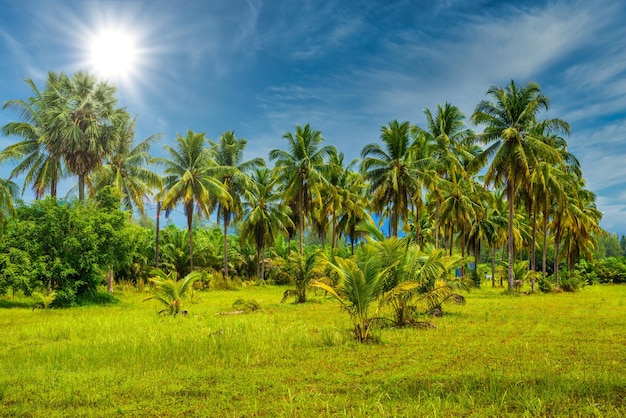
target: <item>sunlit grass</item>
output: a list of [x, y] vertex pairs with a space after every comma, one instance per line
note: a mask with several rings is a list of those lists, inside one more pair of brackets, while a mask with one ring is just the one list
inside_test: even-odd
[[[349, 317], [336, 302], [311, 292], [311, 302], [301, 305], [279, 303], [284, 287], [249, 287], [236, 291], [200, 292], [200, 302], [186, 305], [190, 315], [174, 317], [156, 315], [160, 308], [154, 301], [142, 302], [146, 294], [123, 292], [120, 304], [41, 311], [18, 305], [13, 309], [0, 308], [0, 416], [426, 416], [625, 416], [626, 410], [626, 287], [593, 287], [574, 294], [503, 296], [500, 291], [487, 288], [469, 293], [466, 306], [447, 305], [445, 317], [432, 319], [436, 330], [386, 329], [377, 331], [379, 344], [360, 344], [351, 339]], [[223, 315], [238, 298], [258, 301], [262, 310], [251, 314]]]

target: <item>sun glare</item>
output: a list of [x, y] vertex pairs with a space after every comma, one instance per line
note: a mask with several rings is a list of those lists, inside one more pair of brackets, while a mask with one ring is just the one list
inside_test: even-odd
[[129, 77], [137, 63], [137, 49], [134, 38], [130, 33], [119, 30], [107, 30], [99, 33], [94, 36], [91, 42], [89, 50], [90, 54], [90, 65], [94, 72], [105, 78], [116, 79]]

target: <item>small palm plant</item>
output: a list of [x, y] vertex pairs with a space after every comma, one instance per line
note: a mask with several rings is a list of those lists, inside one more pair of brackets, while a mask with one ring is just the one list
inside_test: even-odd
[[202, 274], [197, 271], [191, 272], [181, 279], [175, 270], [167, 274], [160, 270], [154, 270], [155, 277], [148, 279], [156, 285], [155, 294], [144, 299], [144, 301], [151, 300], [156, 300], [165, 306], [158, 314], [168, 314], [176, 316], [183, 311], [183, 301], [191, 295], [193, 288], [193, 283], [201, 278]]
[[342, 306], [350, 315], [353, 321], [355, 337], [361, 342], [367, 341], [375, 315], [370, 315], [370, 308], [378, 299], [382, 292], [388, 269], [381, 269], [378, 260], [374, 257], [365, 257], [356, 260], [336, 258], [336, 264], [330, 264], [339, 276], [339, 284], [334, 287], [319, 281], [313, 281], [312, 285], [326, 291], [340, 302]]
[[37, 303], [33, 306], [33, 310], [36, 308], [41, 308], [47, 311], [56, 298], [57, 293], [54, 291], [45, 294], [38, 292], [34, 292], [33, 295], [37, 300]]
[[323, 271], [323, 265], [318, 259], [319, 251], [303, 254], [295, 253], [290, 254], [286, 261], [285, 268], [292, 276], [296, 286], [295, 290], [290, 289], [285, 291], [281, 303], [284, 303], [288, 298], [295, 296], [297, 304], [306, 302], [306, 289], [314, 278], [322, 275]]
[[395, 314], [392, 320], [394, 326], [428, 326], [432, 324], [416, 321], [413, 316], [419, 312], [441, 312], [443, 303], [448, 300], [453, 300], [458, 303], [464, 303], [464, 299], [456, 290], [467, 290], [466, 284], [462, 281], [450, 280], [451, 272], [462, 264], [463, 260], [460, 256], [446, 256], [444, 249], [436, 249], [430, 246], [422, 250], [416, 245], [410, 245], [407, 250], [397, 269], [401, 280], [400, 284], [385, 292], [381, 300], [382, 304], [390, 306]]

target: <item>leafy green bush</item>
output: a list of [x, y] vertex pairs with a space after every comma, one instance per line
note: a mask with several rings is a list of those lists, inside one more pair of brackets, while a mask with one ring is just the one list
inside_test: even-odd
[[559, 285], [562, 290], [568, 292], [574, 292], [580, 289], [585, 286], [586, 282], [584, 278], [578, 270], [574, 269], [575, 270], [565, 270], [560, 274], [559, 279]]
[[[77, 297], [96, 294], [98, 288], [103, 282], [103, 272], [120, 270], [132, 264], [138, 248], [143, 243], [135, 239], [138, 227], [130, 223], [128, 214], [118, 209], [101, 205], [97, 194], [96, 200], [84, 203], [59, 201], [49, 198], [18, 208], [16, 216], [10, 220], [0, 243], [0, 293], [5, 293], [10, 288], [23, 291], [27, 295], [37, 289], [47, 289], [58, 292], [54, 306], [69, 306], [75, 304]], [[119, 208], [119, 199], [104, 188], [102, 198], [117, 199]]]
[[548, 276], [546, 277], [540, 276], [537, 281], [537, 285], [539, 290], [543, 293], [549, 293], [553, 291], [555, 286], [554, 277], [552, 276]]
[[626, 283], [626, 257], [608, 257], [603, 259], [597, 260], [593, 263], [593, 271], [597, 277], [598, 283], [613, 283], [617, 284]]

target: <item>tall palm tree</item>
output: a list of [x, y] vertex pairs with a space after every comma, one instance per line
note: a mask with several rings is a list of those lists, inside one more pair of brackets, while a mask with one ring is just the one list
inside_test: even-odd
[[261, 158], [257, 158], [247, 161], [243, 161], [243, 153], [248, 140], [241, 138], [237, 139], [233, 131], [228, 131], [220, 135], [217, 145], [212, 143], [211, 144], [215, 151], [215, 160], [218, 166], [224, 168], [223, 174], [218, 177], [231, 197], [229, 200], [218, 202], [218, 218], [221, 217], [223, 221], [223, 230], [224, 276], [227, 280], [229, 273], [228, 264], [227, 231], [233, 217], [237, 218], [242, 214], [241, 197], [245, 189], [250, 185], [250, 180], [247, 174], [254, 169], [265, 165], [265, 161]]
[[189, 130], [184, 138], [180, 134], [176, 139], [177, 144], [176, 148], [168, 146], [164, 147], [169, 152], [169, 159], [159, 159], [164, 166], [165, 177], [164, 182], [166, 191], [162, 203], [163, 209], [173, 209], [178, 203], [182, 203], [187, 220], [189, 239], [190, 267], [193, 272], [193, 235], [192, 224], [195, 207], [199, 214], [211, 214], [212, 208], [211, 203], [215, 198], [222, 201], [230, 200], [230, 195], [221, 182], [214, 176], [216, 164], [211, 158], [209, 149], [206, 148], [206, 139], [204, 133], [197, 133]]
[[312, 212], [314, 203], [320, 204], [319, 190], [324, 180], [321, 170], [331, 152], [332, 146], [321, 146], [324, 140], [320, 131], [313, 130], [307, 123], [304, 127], [296, 126], [295, 133], [288, 132], [282, 137], [288, 141], [288, 151], [277, 149], [271, 150], [269, 154], [270, 160], [276, 161], [276, 168], [286, 183], [284, 200], [293, 204], [295, 211], [298, 215], [299, 241], [299, 250], [301, 257], [303, 253], [303, 238], [306, 219]]
[[342, 203], [342, 213], [339, 219], [337, 227], [338, 231], [349, 239], [351, 248], [351, 254], [354, 255], [356, 240], [364, 237], [365, 233], [358, 228], [358, 225], [370, 218], [367, 209], [367, 202], [366, 191], [368, 186], [363, 177], [359, 172], [351, 172], [345, 180], [346, 183], [344, 187], [345, 194]]
[[151, 195], [153, 190], [162, 188], [162, 178], [148, 167], [154, 160], [149, 153], [149, 149], [153, 142], [160, 138], [160, 135], [152, 135], [133, 147], [133, 142], [135, 127], [135, 120], [131, 120], [127, 126], [111, 155], [105, 161], [89, 178], [92, 194], [96, 192], [105, 186], [111, 185], [122, 194], [122, 201], [126, 209], [131, 210], [136, 208], [142, 216], [144, 212], [144, 201]]
[[354, 200], [360, 197], [353, 195], [351, 188], [356, 174], [353, 169], [356, 165], [358, 160], [354, 159], [346, 165], [344, 154], [339, 152], [333, 147], [324, 175], [326, 179], [325, 186], [323, 192], [324, 207], [326, 207], [330, 215], [331, 233], [331, 248], [335, 248], [338, 238], [338, 219], [353, 202]]
[[130, 119], [128, 112], [122, 108], [118, 108], [115, 93], [115, 87], [107, 83], [98, 81], [95, 77], [79, 71], [70, 78], [63, 73], [58, 75], [50, 73], [48, 79], [50, 87], [44, 92], [43, 127], [46, 133], [46, 145], [52, 155], [61, 155], [68, 170], [78, 176], [79, 201], [84, 201], [85, 177], [101, 165], [103, 160], [113, 152]]
[[252, 185], [244, 191], [244, 218], [240, 232], [241, 239], [245, 241], [252, 241], [256, 246], [257, 269], [257, 276], [263, 281], [265, 274], [265, 247], [273, 244], [277, 235], [286, 230], [288, 226], [292, 224], [288, 207], [280, 207], [281, 195], [276, 189], [279, 179], [272, 170], [265, 168], [257, 168], [252, 174]]
[[428, 166], [428, 159], [415, 159], [415, 149], [411, 134], [412, 128], [409, 122], [399, 122], [395, 120], [382, 127], [380, 139], [383, 143], [384, 149], [380, 144], [374, 143], [366, 145], [361, 152], [362, 157], [361, 170], [366, 180], [370, 181], [371, 207], [374, 212], [381, 216], [388, 209], [391, 235], [398, 237], [400, 221], [406, 224], [413, 197], [419, 190], [425, 179], [425, 171]]
[[509, 215], [508, 238], [508, 289], [514, 291], [514, 277], [513, 272], [514, 256], [513, 225], [516, 194], [522, 184], [529, 183], [530, 167], [540, 159], [557, 163], [561, 156], [555, 148], [542, 141], [542, 137], [538, 137], [533, 133], [539, 131], [535, 127], [540, 124], [553, 132], [569, 132], [569, 124], [559, 119], [548, 119], [538, 122], [537, 117], [541, 111], [549, 109], [549, 99], [542, 93], [538, 84], [534, 82], [530, 82], [520, 88], [512, 81], [504, 88], [493, 86], [488, 89], [487, 94], [492, 100], [483, 100], [476, 107], [471, 119], [476, 125], [486, 125], [480, 138], [484, 144], [490, 144], [475, 162], [480, 165], [493, 156], [485, 177], [485, 184], [504, 184], [506, 188]]
[[415, 127], [416, 132], [423, 138], [422, 149], [429, 149], [432, 168], [438, 176], [432, 176], [433, 180], [426, 185], [430, 191], [430, 196], [434, 203], [434, 231], [435, 247], [437, 248], [439, 244], [440, 218], [440, 208], [444, 198], [442, 191], [446, 186], [446, 180], [457, 179], [464, 175], [464, 168], [461, 160], [470, 158], [462, 146], [475, 135], [467, 128], [464, 121], [465, 117], [458, 107], [446, 102], [444, 106], [438, 105], [434, 115], [428, 107], [424, 111], [426, 118], [426, 128]]
[[[44, 128], [45, 104], [43, 95], [31, 79], [25, 79], [35, 95], [25, 100], [10, 100], [4, 103], [3, 109], [11, 108], [21, 113], [21, 121], [7, 123], [2, 129], [4, 135], [12, 135], [22, 138], [22, 140], [5, 148], [0, 154], [0, 161], [14, 161], [18, 163], [10, 174], [10, 179], [26, 173], [22, 193], [23, 194], [27, 186], [31, 185], [36, 199], [41, 198], [48, 191], [52, 197], [56, 197], [58, 181], [63, 177], [63, 169], [60, 154], [53, 155], [47, 147], [46, 132]], [[49, 83], [48, 88], [52, 87]]]

